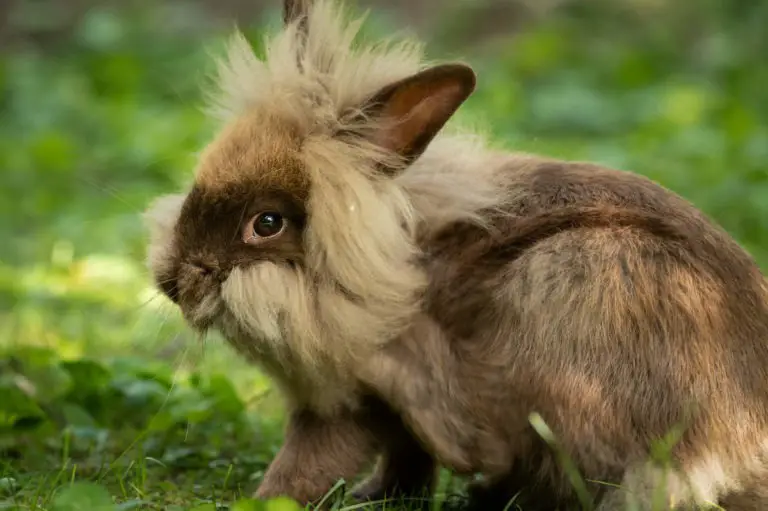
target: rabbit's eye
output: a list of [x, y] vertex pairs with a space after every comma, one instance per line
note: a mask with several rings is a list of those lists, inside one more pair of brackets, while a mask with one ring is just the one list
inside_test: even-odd
[[254, 241], [265, 238], [269, 238], [277, 235], [281, 233], [285, 226], [285, 222], [281, 214], [276, 212], [262, 212], [255, 217], [250, 225], [250, 232], [246, 233], [247, 237]]

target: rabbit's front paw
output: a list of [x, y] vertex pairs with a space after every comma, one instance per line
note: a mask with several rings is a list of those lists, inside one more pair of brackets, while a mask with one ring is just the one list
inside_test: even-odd
[[264, 501], [276, 498], [283, 497], [289, 498], [297, 502], [304, 507], [312, 505], [311, 509], [318, 511], [324, 511], [330, 507], [334, 500], [333, 498], [325, 498], [325, 493], [324, 488], [314, 485], [310, 481], [305, 480], [282, 484], [262, 484], [253, 495], [254, 499]]
[[302, 505], [306, 505], [316, 499], [318, 494], [322, 495], [322, 489], [318, 488], [307, 480], [295, 480], [291, 481], [286, 478], [273, 478], [262, 483], [253, 496], [256, 500], [267, 500], [280, 497], [287, 497], [297, 501]]

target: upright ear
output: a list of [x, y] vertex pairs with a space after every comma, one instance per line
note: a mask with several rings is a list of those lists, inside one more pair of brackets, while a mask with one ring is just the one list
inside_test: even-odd
[[461, 64], [445, 64], [433, 67], [387, 86], [380, 90], [370, 101], [365, 109], [367, 113], [383, 121], [371, 136], [373, 142], [400, 155], [409, 163], [418, 157], [466, 99], [471, 95], [475, 88], [476, 78], [474, 71], [468, 66]]

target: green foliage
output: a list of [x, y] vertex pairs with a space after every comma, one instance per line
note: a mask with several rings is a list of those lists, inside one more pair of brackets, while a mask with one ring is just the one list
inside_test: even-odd
[[81, 482], [62, 489], [55, 497], [51, 507], [52, 511], [74, 511], [82, 509], [87, 509], [95, 511], [114, 511], [116, 507], [108, 491], [101, 486], [90, 483], [83, 483]]
[[[519, 36], [481, 69], [479, 93], [470, 100], [470, 106], [492, 125], [495, 137], [507, 147], [574, 159], [586, 159], [645, 174], [687, 198], [721, 224], [765, 266], [768, 261], [768, 130], [765, 121], [768, 117], [768, 65], [762, 57], [768, 49], [768, 42], [756, 27], [757, 20], [768, 20], [768, 7], [760, 3], [742, 4], [730, 14], [721, 2], [686, 2], [654, 3], [644, 11], [640, 2], [616, 2], [574, 3], [578, 9]], [[633, 4], [632, 17], [655, 16], [654, 23], [647, 26], [616, 15], [607, 19], [615, 4]], [[691, 31], [672, 30], [682, 24], [697, 26], [698, 34], [683, 37]], [[581, 12], [593, 3], [608, 11]]]
[[[213, 337], [202, 341], [189, 333], [175, 312], [154, 290], [143, 265], [145, 234], [139, 214], [155, 195], [178, 190], [189, 182], [196, 155], [213, 131], [200, 108], [210, 65], [208, 49], [217, 49], [222, 40], [205, 21], [210, 17], [191, 3], [133, 1], [98, 5], [67, 30], [65, 10], [57, 2], [22, 0], [10, 17], [17, 31], [58, 35], [54, 43], [12, 45], [0, 49], [0, 167], [3, 190], [0, 210], [0, 308], [0, 509], [217, 509], [278, 511], [296, 509], [288, 502], [258, 503], [241, 499], [253, 489], [279, 444], [280, 405], [270, 395], [268, 382]], [[493, 142], [506, 148], [599, 162], [645, 174], [684, 196], [719, 222], [767, 268], [768, 258], [768, 43], [768, 3], [747, 1], [666, 2], [653, 0], [577, 2], [484, 51], [461, 45], [478, 37], [460, 8], [445, 11], [431, 55], [460, 54], [473, 62], [479, 74], [479, 89], [458, 115], [463, 122], [488, 125]], [[244, 28], [258, 46], [262, 27], [278, 19], [274, 9], [270, 19]], [[394, 22], [374, 13], [372, 30], [387, 34]]]
[[[16, 347], [0, 358], [0, 449], [3, 459], [15, 459], [0, 470], [3, 491], [22, 501], [36, 498], [41, 485], [45, 485], [51, 468], [56, 466], [62, 483], [68, 477], [100, 483], [104, 486], [74, 486], [65, 492], [54, 494], [53, 509], [68, 509], [85, 498], [100, 502], [107, 487], [123, 498], [157, 496], [170, 490], [187, 491], [206, 500], [217, 487], [224, 496], [239, 492], [241, 486], [247, 486], [251, 475], [262, 471], [273, 454], [273, 447], [279, 437], [278, 425], [249, 416], [242, 400], [228, 378], [220, 374], [205, 375], [195, 371], [183, 378], [166, 364], [124, 357], [105, 362], [86, 358], [68, 361], [60, 359], [53, 349]], [[185, 490], [184, 472], [196, 473], [199, 478], [201, 470], [208, 485]]]

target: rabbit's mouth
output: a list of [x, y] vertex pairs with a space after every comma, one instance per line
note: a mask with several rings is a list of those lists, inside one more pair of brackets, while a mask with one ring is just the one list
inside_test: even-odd
[[224, 275], [219, 271], [214, 271], [207, 267], [200, 267], [199, 265], [181, 264], [180, 273], [176, 283], [178, 291], [177, 302], [186, 321], [195, 329], [199, 331], [204, 331], [211, 328], [224, 311], [224, 304], [221, 294], [221, 285]]
[[190, 304], [185, 304], [185, 306], [181, 307], [182, 313], [186, 321], [195, 329], [199, 331], [205, 331], [213, 327], [218, 319], [224, 311], [224, 303], [219, 293], [209, 293], [196, 303]]

